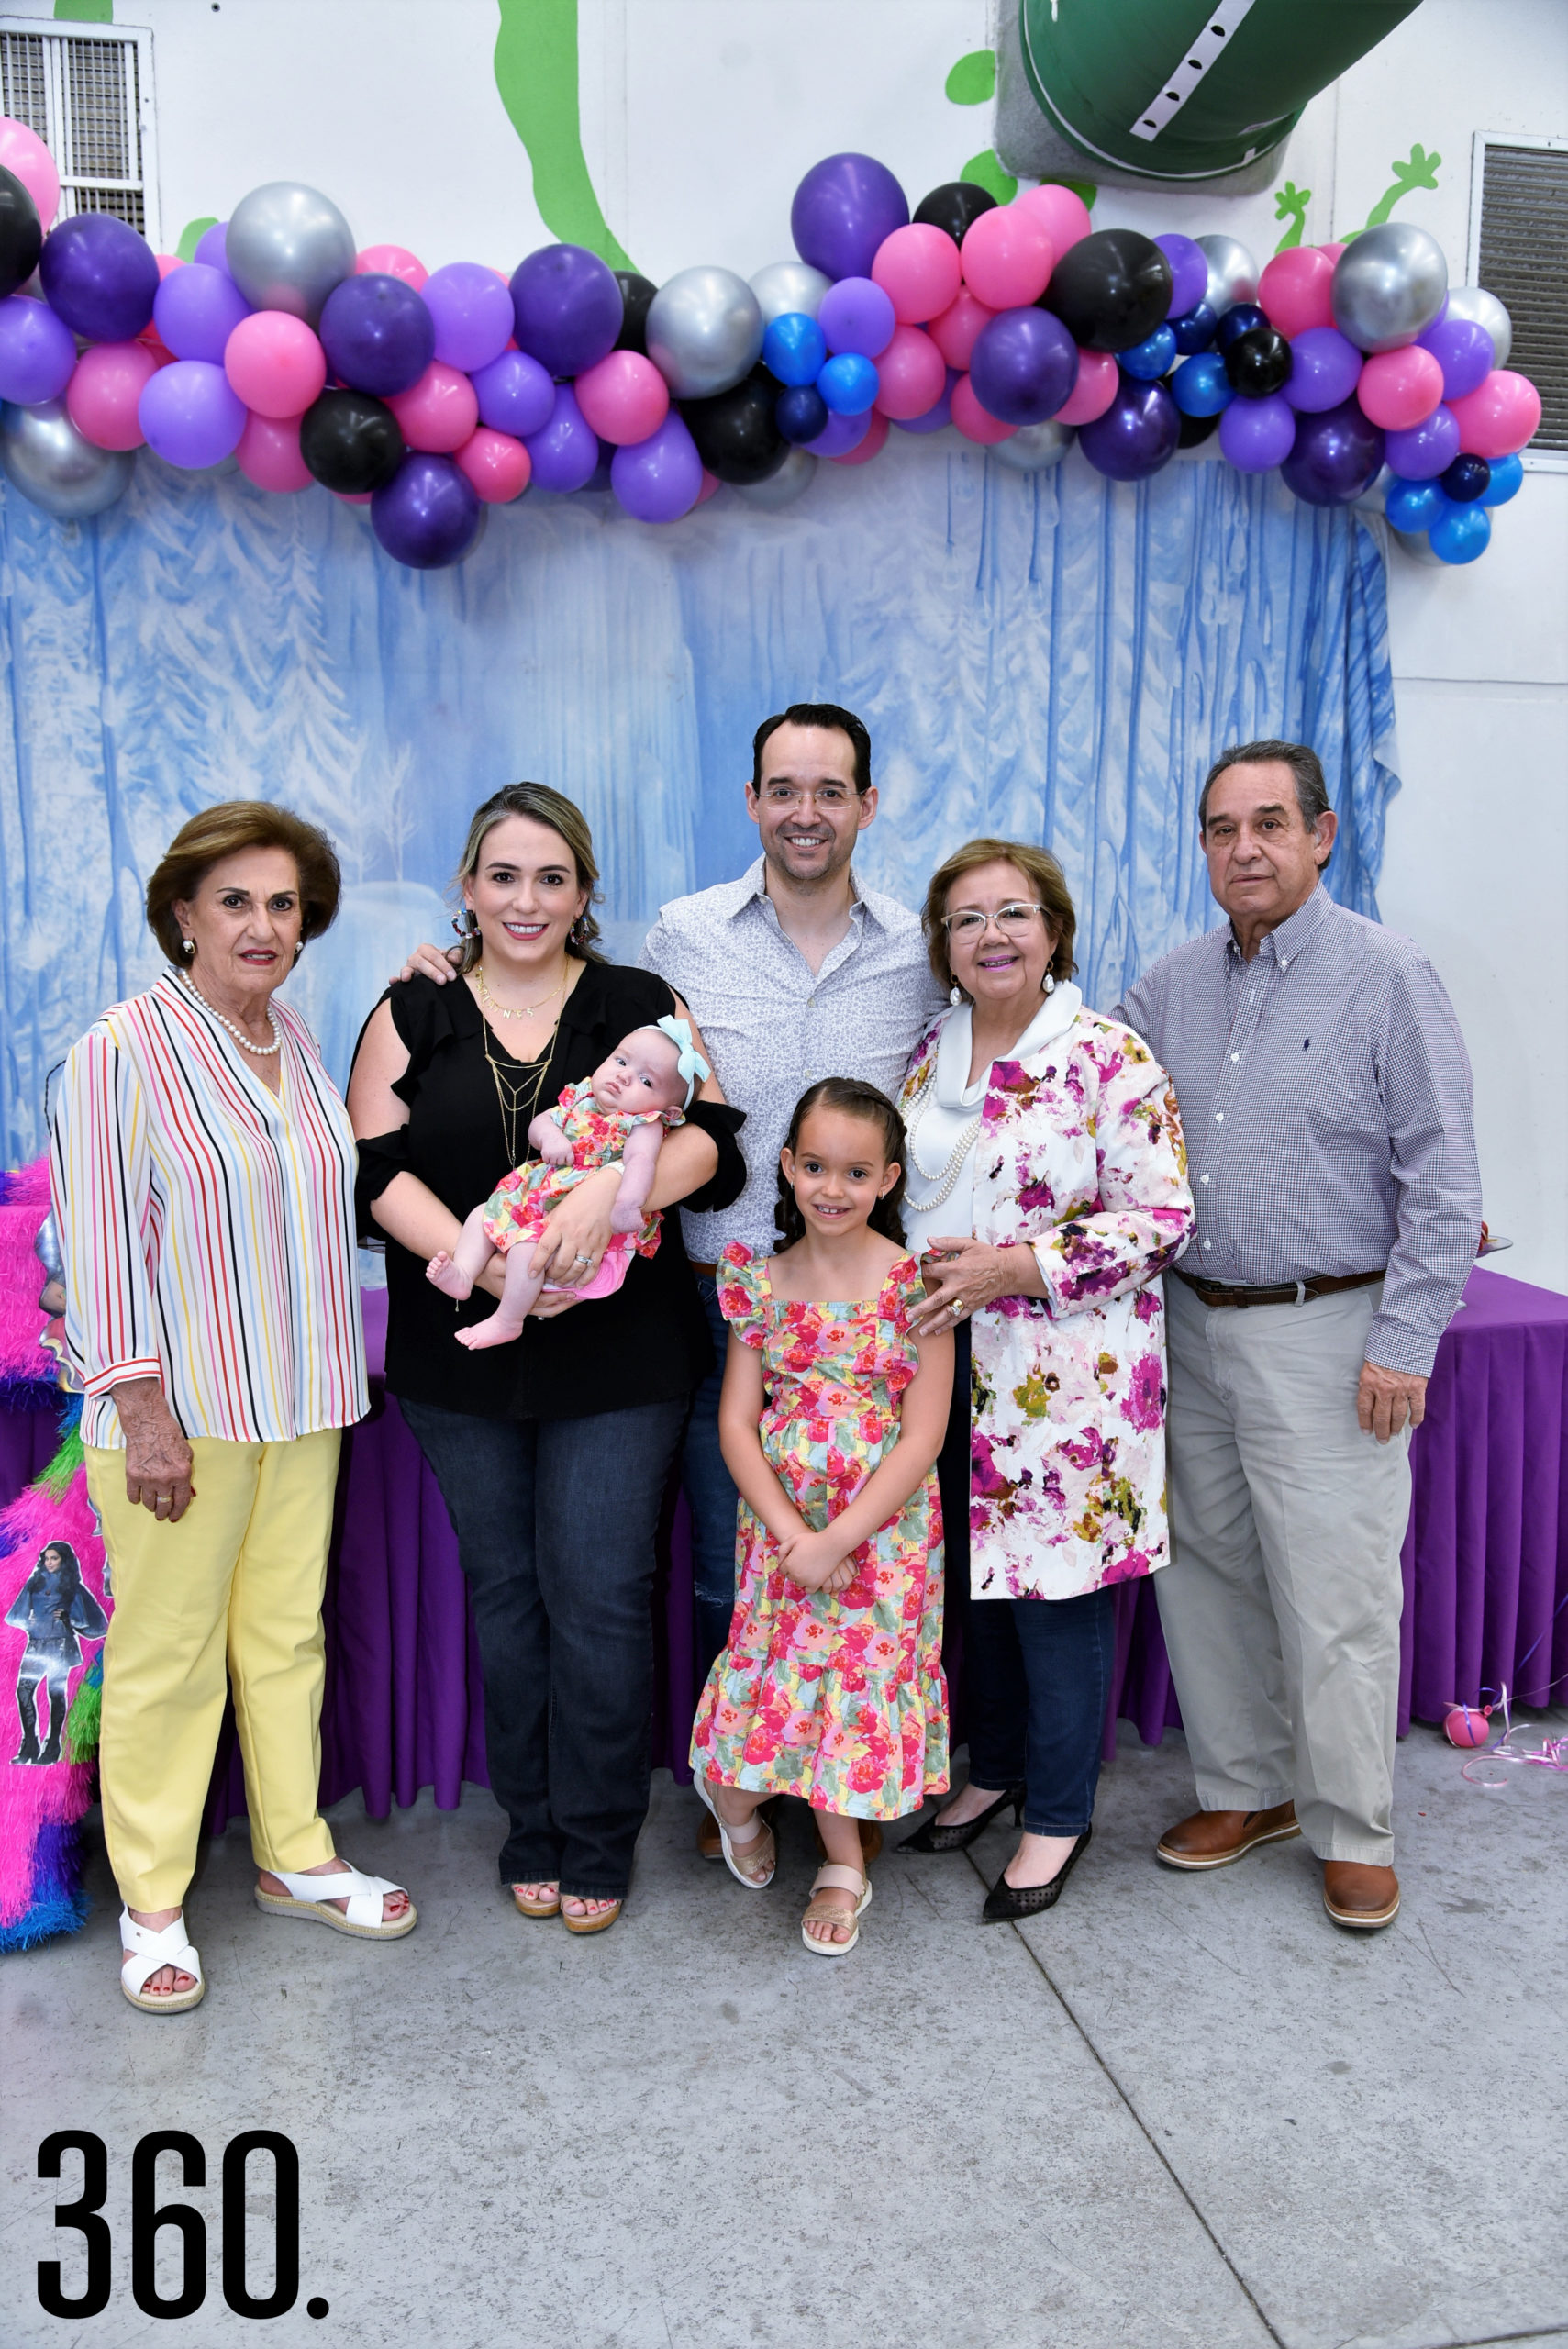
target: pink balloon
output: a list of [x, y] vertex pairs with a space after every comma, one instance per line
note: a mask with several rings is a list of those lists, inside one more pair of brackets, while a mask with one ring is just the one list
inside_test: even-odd
[[634, 351], [616, 350], [575, 378], [574, 391], [584, 419], [600, 438], [618, 446], [639, 443], [658, 430], [669, 413], [669, 391], [665, 380], [650, 359]]
[[951, 397], [951, 417], [953, 424], [965, 438], [982, 445], [994, 445], [1012, 436], [1017, 429], [992, 417], [981, 405], [973, 389], [969, 376], [964, 373], [953, 386]]
[[1058, 259], [1068, 248], [1091, 233], [1092, 222], [1088, 207], [1072, 188], [1053, 184], [1043, 184], [1017, 196], [1010, 209], [1029, 211], [1043, 225]]
[[397, 278], [417, 292], [422, 288], [429, 274], [423, 263], [410, 251], [394, 244], [382, 244], [360, 250], [356, 258], [355, 273], [388, 274]]
[[505, 504], [518, 496], [528, 485], [532, 469], [529, 452], [519, 439], [481, 425], [456, 453], [455, 462], [484, 503]]
[[930, 323], [929, 333], [947, 364], [962, 371], [968, 368], [976, 339], [996, 312], [980, 301], [967, 287], [962, 289], [949, 308]]
[[1317, 249], [1329, 259], [1330, 265], [1336, 262], [1348, 248], [1344, 242], [1328, 242]]
[[925, 415], [941, 396], [946, 384], [946, 363], [930, 336], [916, 325], [899, 325], [892, 340], [876, 362], [880, 388], [873, 406], [890, 420], [905, 421]]
[[1520, 451], [1538, 429], [1542, 413], [1540, 394], [1529, 379], [1512, 370], [1493, 370], [1474, 391], [1450, 403], [1459, 425], [1461, 451], [1491, 460]]
[[66, 406], [72, 421], [86, 440], [106, 450], [125, 451], [145, 445], [138, 411], [141, 392], [160, 363], [147, 346], [138, 341], [92, 346], [81, 354], [66, 391]]
[[333, 493], [339, 502], [355, 507], [369, 507], [373, 502], [373, 492], [364, 493]]
[[184, 261], [176, 255], [160, 253], [155, 256], [159, 269], [161, 282], [175, 271], [187, 265]]
[[1368, 420], [1386, 430], [1405, 430], [1421, 423], [1433, 413], [1444, 395], [1442, 368], [1433, 354], [1414, 344], [1368, 357], [1362, 368], [1356, 388], [1356, 399]]
[[261, 310], [241, 320], [232, 330], [224, 347], [224, 368], [232, 388], [250, 411], [272, 418], [298, 417], [318, 397], [326, 384], [327, 360], [319, 339], [304, 321], [286, 312]]
[[395, 417], [409, 449], [434, 453], [452, 453], [462, 448], [478, 426], [478, 399], [468, 375], [439, 362], [434, 361], [410, 390], [389, 397], [386, 403]]
[[976, 219], [965, 234], [961, 250], [963, 282], [981, 302], [996, 310], [1033, 304], [1044, 291], [1054, 265], [1055, 248], [1038, 214], [1011, 206], [995, 207]]
[[860, 440], [850, 450], [830, 459], [836, 465], [853, 466], [867, 463], [878, 454], [886, 442], [890, 429], [888, 417], [873, 410], [870, 417], [868, 429]]
[[41, 227], [46, 233], [53, 224], [60, 199], [60, 182], [57, 169], [47, 147], [30, 127], [14, 118], [0, 117], [0, 164], [8, 170], [25, 185], [38, 210]]
[[1257, 300], [1274, 328], [1291, 339], [1311, 328], [1333, 326], [1330, 292], [1334, 263], [1323, 248], [1301, 247], [1274, 255], [1264, 267], [1259, 284]]
[[872, 267], [873, 279], [891, 298], [899, 325], [925, 324], [949, 308], [958, 295], [963, 277], [959, 250], [950, 235], [929, 224], [915, 223], [895, 230], [879, 248]]
[[293, 493], [310, 487], [314, 479], [300, 454], [298, 416], [280, 419], [252, 412], [244, 429], [236, 453], [240, 469], [256, 486], [271, 492]]
[[1078, 374], [1074, 387], [1066, 403], [1057, 412], [1054, 422], [1075, 427], [1093, 422], [1106, 412], [1117, 395], [1118, 371], [1114, 354], [1080, 349]]
[[717, 476], [714, 475], [705, 468], [702, 474], [702, 484], [696, 502], [699, 507], [716, 495], [721, 485]]

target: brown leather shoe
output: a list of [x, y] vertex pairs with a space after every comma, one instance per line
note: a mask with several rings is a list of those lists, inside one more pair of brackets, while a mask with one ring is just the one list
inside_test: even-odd
[[1156, 1847], [1156, 1856], [1168, 1866], [1189, 1870], [1207, 1870], [1230, 1865], [1257, 1846], [1296, 1837], [1301, 1833], [1291, 1801], [1261, 1811], [1221, 1810], [1201, 1811], [1185, 1818], [1165, 1834]]
[[1351, 1929], [1373, 1931], [1386, 1927], [1396, 1916], [1400, 1904], [1400, 1890], [1396, 1874], [1391, 1867], [1329, 1860], [1324, 1863], [1323, 1899], [1326, 1911], [1336, 1923]]
[[[862, 1862], [868, 1863], [880, 1855], [883, 1845], [883, 1831], [879, 1821], [862, 1819], [858, 1822]], [[812, 1826], [817, 1854], [826, 1862], [827, 1854], [817, 1814], [812, 1812]]]

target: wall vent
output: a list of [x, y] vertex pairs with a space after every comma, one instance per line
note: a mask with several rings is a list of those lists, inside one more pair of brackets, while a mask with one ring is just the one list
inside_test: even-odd
[[1568, 456], [1568, 290], [1563, 280], [1562, 259], [1568, 249], [1568, 142], [1478, 137], [1469, 279], [1490, 289], [1507, 307], [1514, 326], [1509, 364], [1534, 382], [1542, 399], [1542, 422], [1525, 460], [1545, 457], [1555, 471]]
[[159, 229], [152, 128], [151, 37], [148, 32], [106, 27], [68, 32], [39, 28], [38, 18], [0, 17], [0, 113], [27, 124], [48, 144], [61, 175], [60, 218], [84, 212], [107, 212], [125, 219], [157, 246]]

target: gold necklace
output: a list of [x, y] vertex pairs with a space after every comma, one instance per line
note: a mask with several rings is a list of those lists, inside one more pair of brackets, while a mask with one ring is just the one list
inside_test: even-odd
[[481, 1017], [483, 1051], [493, 1078], [501, 1116], [508, 1170], [520, 1165], [526, 1153], [528, 1130], [535, 1117], [552, 1054], [560, 1017], [559, 1009], [535, 1061], [520, 1064], [525, 1072], [520, 1077], [511, 1073], [517, 1063], [508, 1067], [496, 1058], [489, 1021]]
[[484, 977], [483, 959], [474, 964], [473, 973], [482, 1002], [500, 1017], [508, 1019], [531, 1016], [564, 994], [570, 974], [570, 962], [563, 957], [563, 975], [557, 987], [533, 1004], [514, 1008], [504, 1005], [492, 993]]

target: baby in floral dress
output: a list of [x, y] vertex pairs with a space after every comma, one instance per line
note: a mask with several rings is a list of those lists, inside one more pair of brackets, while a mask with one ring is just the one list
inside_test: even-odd
[[696, 1083], [711, 1071], [695, 1049], [688, 1022], [668, 1017], [628, 1035], [585, 1082], [565, 1085], [554, 1106], [533, 1119], [528, 1139], [540, 1155], [507, 1174], [488, 1199], [470, 1212], [455, 1250], [439, 1252], [428, 1262], [428, 1276], [444, 1294], [463, 1300], [495, 1252], [506, 1255], [504, 1293], [496, 1312], [482, 1323], [455, 1331], [457, 1341], [471, 1351], [516, 1340], [546, 1282], [529, 1266], [550, 1210], [592, 1171], [618, 1163], [624, 1170], [611, 1222], [613, 1236], [595, 1274], [579, 1293], [585, 1297], [606, 1297], [623, 1285], [632, 1252], [651, 1257], [658, 1249], [661, 1217], [646, 1210], [664, 1130], [682, 1123]]
[[951, 1337], [910, 1337], [909, 1317], [925, 1296], [917, 1266], [901, 1240], [902, 1127], [893, 1105], [872, 1086], [837, 1078], [813, 1086], [797, 1108], [781, 1159], [779, 1225], [787, 1244], [767, 1259], [737, 1243], [723, 1252], [718, 1297], [731, 1333], [719, 1422], [724, 1455], [741, 1496], [738, 1525], [739, 1595], [728, 1638], [700, 1699], [690, 1753], [700, 1796], [717, 1818], [730, 1872], [758, 1890], [773, 1877], [773, 1835], [752, 1814], [770, 1795], [796, 1794], [816, 1812], [828, 1863], [818, 1874], [802, 1929], [807, 1949], [839, 1956], [853, 1946], [872, 1891], [862, 1863], [858, 1820], [902, 1818], [948, 1787], [948, 1703], [940, 1659], [942, 1531], [934, 1465], [945, 1430], [953, 1366]]

